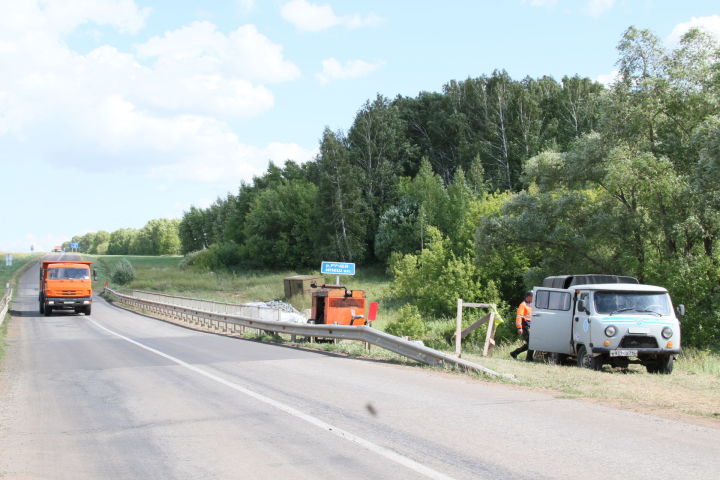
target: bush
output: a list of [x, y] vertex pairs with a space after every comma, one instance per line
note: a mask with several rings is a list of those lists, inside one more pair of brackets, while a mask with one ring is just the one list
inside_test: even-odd
[[192, 267], [198, 270], [207, 271], [214, 270], [216, 263], [215, 256], [211, 248], [193, 252], [187, 254], [180, 263], [180, 268], [185, 268]]
[[193, 267], [198, 270], [206, 271], [210, 271], [237, 266], [242, 262], [245, 256], [242, 247], [233, 242], [228, 242], [219, 245], [215, 243], [206, 249], [187, 254], [180, 264], [181, 268]]
[[122, 285], [129, 283], [134, 280], [135, 276], [135, 272], [134, 268], [130, 262], [126, 259], [122, 259], [117, 263], [113, 269], [111, 276], [112, 280], [116, 283]]
[[211, 249], [214, 253], [216, 262], [221, 266], [226, 267], [230, 267], [238, 265], [242, 260], [242, 254], [241, 250], [237, 244], [231, 241], [220, 245], [211, 247]]
[[385, 329], [387, 333], [398, 336], [406, 336], [417, 339], [422, 338], [425, 334], [426, 329], [418, 308], [414, 305], [407, 304], [399, 309], [399, 318], [389, 323]]
[[498, 292], [493, 281], [482, 282], [478, 271], [471, 256], [458, 257], [449, 248], [447, 240], [436, 227], [428, 227], [426, 231], [426, 248], [417, 254], [392, 254], [390, 262], [390, 270], [393, 276], [393, 281], [389, 292], [391, 297], [400, 300], [409, 300], [415, 303], [423, 314], [435, 316], [452, 315], [455, 311], [458, 297], [470, 302], [479, 302], [500, 304]]

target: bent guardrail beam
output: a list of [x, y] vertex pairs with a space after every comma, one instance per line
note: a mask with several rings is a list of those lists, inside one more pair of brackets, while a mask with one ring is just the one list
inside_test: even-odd
[[[365, 342], [428, 365], [439, 366], [452, 366], [465, 370], [515, 380], [514, 376], [497, 372], [482, 366], [438, 351], [366, 326], [301, 324], [297, 323], [261, 319], [235, 314], [219, 313], [156, 301], [123, 294], [106, 287], [105, 291], [125, 304], [177, 319], [185, 323], [205, 324], [205, 322], [220, 322], [264, 331], [311, 337], [352, 340]], [[177, 297], [186, 300], [192, 300], [185, 297]], [[163, 297], [172, 297], [161, 293]]]

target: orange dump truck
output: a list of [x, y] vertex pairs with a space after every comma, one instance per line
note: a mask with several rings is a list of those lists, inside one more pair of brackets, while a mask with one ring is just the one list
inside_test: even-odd
[[83, 313], [90, 316], [92, 300], [91, 262], [87, 261], [63, 260], [47, 260], [42, 262], [40, 270], [39, 299], [39, 311], [48, 317], [54, 310], [72, 310], [76, 313]]
[[310, 323], [321, 324], [356, 325], [366, 325], [367, 323], [365, 312], [366, 304], [366, 296], [364, 291], [360, 290], [347, 290], [344, 286], [338, 285], [322, 285], [320, 288], [312, 292], [312, 306]]

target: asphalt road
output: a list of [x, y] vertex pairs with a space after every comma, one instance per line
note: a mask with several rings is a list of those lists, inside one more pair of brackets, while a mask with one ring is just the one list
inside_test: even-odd
[[604, 479], [717, 478], [720, 471], [720, 430], [484, 382], [460, 375], [347, 358], [197, 332], [121, 310], [96, 298], [91, 317], [59, 314], [44, 318], [37, 313], [37, 271], [34, 267], [23, 277], [8, 327], [6, 353], [0, 379], [0, 479], [220, 479], [413, 478]]

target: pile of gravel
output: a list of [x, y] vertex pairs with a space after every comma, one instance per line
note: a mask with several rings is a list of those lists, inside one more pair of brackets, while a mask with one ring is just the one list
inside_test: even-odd
[[297, 309], [290, 304], [279, 300], [268, 301], [263, 303], [268, 307], [290, 313], [301, 313]]

